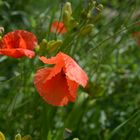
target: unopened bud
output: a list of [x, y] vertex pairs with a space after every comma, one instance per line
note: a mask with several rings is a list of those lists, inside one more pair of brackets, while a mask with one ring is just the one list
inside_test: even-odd
[[63, 42], [61, 41], [63, 40], [56, 40], [58, 41], [53, 40], [51, 41], [49, 41], [47, 45], [47, 50], [49, 53], [53, 52], [61, 46]]
[[43, 44], [47, 44], [47, 40], [45, 39], [43, 39], [41, 43]]
[[35, 51], [38, 52], [40, 50], [40, 46], [37, 44], [35, 47]]
[[64, 5], [63, 10], [63, 12], [67, 11], [70, 16], [72, 15], [72, 10], [71, 3], [70, 2], [66, 2]]
[[99, 12], [103, 10], [103, 5], [101, 4], [99, 4], [96, 8]]
[[80, 35], [84, 36], [85, 35], [89, 35], [87, 34], [91, 33], [92, 30], [94, 26], [93, 24], [89, 24], [85, 25], [85, 26], [81, 28], [80, 33]]
[[18, 134], [15, 136], [15, 140], [21, 140], [21, 136], [22, 135]]
[[96, 1], [91, 1], [89, 4], [89, 10], [93, 9], [96, 5]]
[[69, 22], [71, 18], [70, 13], [69, 15], [68, 11], [64, 11], [63, 14], [63, 21], [66, 26], [69, 26]]
[[70, 22], [69, 24], [70, 28], [74, 28], [78, 26], [79, 24], [73, 17], [72, 19], [71, 17]]
[[0, 133], [0, 140], [5, 140], [5, 137], [3, 133], [1, 131]]
[[39, 51], [40, 56], [41, 55], [44, 55], [46, 52], [47, 44], [47, 40], [45, 39], [43, 39], [39, 45], [40, 46], [38, 51]]

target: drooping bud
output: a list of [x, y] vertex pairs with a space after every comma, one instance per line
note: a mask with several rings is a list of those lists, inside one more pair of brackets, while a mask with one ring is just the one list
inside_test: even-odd
[[87, 6], [87, 7], [83, 9], [81, 13], [83, 18], [84, 18], [85, 21], [86, 19], [87, 18], [91, 18], [92, 16], [92, 12], [93, 10], [96, 6], [96, 1], [92, 0], [94, 1], [90, 1]]
[[64, 5], [63, 10], [63, 12], [67, 11], [70, 16], [72, 15], [72, 10], [71, 3], [70, 2], [66, 2]]
[[70, 18], [71, 20], [71, 15], [69, 14], [67, 10], [63, 12], [63, 21], [66, 26], [70, 25], [69, 24]]
[[46, 54], [47, 43], [48, 43], [46, 39], [43, 39], [39, 45], [40, 46], [39, 51], [40, 56], [41, 55]]
[[56, 40], [58, 41], [53, 40], [51, 41], [49, 41], [47, 45], [47, 52], [51, 53], [58, 49], [62, 44], [63, 43], [62, 40]]
[[73, 18], [72, 14], [72, 10], [71, 3], [70, 2], [66, 2], [63, 7], [62, 12], [63, 21], [68, 30], [73, 30], [78, 28], [76, 27], [80, 24]]
[[103, 10], [103, 6], [104, 5], [100, 4], [95, 8], [100, 12]]
[[79, 34], [83, 36], [86, 35], [90, 34], [94, 26], [93, 24], [88, 24], [84, 26], [81, 28], [81, 29]]
[[0, 140], [5, 140], [5, 137], [3, 133], [1, 131], [0, 133]]
[[22, 135], [18, 134], [15, 136], [15, 140], [21, 140], [21, 136]]

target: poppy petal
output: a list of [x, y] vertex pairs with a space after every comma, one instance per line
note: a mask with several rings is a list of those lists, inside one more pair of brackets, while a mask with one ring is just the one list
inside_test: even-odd
[[19, 58], [25, 56], [29, 57], [30, 58], [34, 57], [35, 55], [34, 51], [33, 51], [26, 49], [0, 49], [0, 54], [6, 55], [14, 58]]
[[69, 100], [68, 98], [68, 94], [69, 94], [67, 82], [65, 76], [66, 75], [62, 72], [61, 72], [55, 76], [51, 79], [47, 81], [46, 80], [46, 76], [48, 76], [52, 69], [52, 68], [48, 69], [44, 69], [38, 70], [35, 76], [35, 78], [34, 83], [39, 93], [43, 98], [44, 100], [50, 104], [54, 105], [55, 106], [63, 106], [67, 104]]
[[79, 85], [74, 81], [72, 81], [67, 78], [67, 82], [69, 89], [69, 93], [68, 97], [69, 95], [69, 100], [73, 102], [75, 101], [77, 96], [77, 92]]
[[60, 61], [63, 61], [63, 59], [60, 53], [59, 53], [54, 57], [52, 57], [48, 59], [47, 58], [43, 56], [39, 57], [39, 58], [43, 63], [48, 64], [56, 64]]
[[63, 22], [58, 21], [54, 21], [52, 24], [51, 28], [51, 32], [58, 33], [59, 34], [63, 34], [67, 32], [67, 30]]
[[83, 86], [84, 87], [86, 86], [88, 79], [88, 78], [86, 74], [81, 68], [72, 58], [67, 55], [63, 53], [60, 54], [64, 57], [63, 58], [65, 63], [65, 70], [64, 68], [65, 72], [65, 73], [70, 80], [74, 81], [79, 84]]
[[47, 64], [55, 64], [55, 65], [52, 69], [52, 70], [49, 75], [46, 79], [47, 80], [51, 79], [53, 77], [60, 72], [61, 72], [62, 69], [64, 65], [64, 62], [61, 56], [62, 55], [58, 55], [55, 57], [51, 57], [53, 58], [48, 59], [45, 57], [43, 56], [38, 58], [41, 60], [41, 61]]
[[28, 58], [32, 58], [35, 54], [33, 51], [34, 48], [37, 43], [37, 39], [34, 34], [33, 34], [30, 32], [22, 30], [15, 30], [17, 31], [10, 32], [5, 35], [4, 36], [0, 42], [0, 54], [6, 55], [14, 58], [19, 58], [25, 56], [30, 57]]
[[26, 49], [24, 48], [31, 50], [33, 50], [35, 46], [37, 43], [37, 39], [34, 34], [33, 34], [30, 32], [23, 30], [15, 30], [17, 31], [13, 31], [6, 34], [2, 39], [3, 44], [5, 47], [6, 48], [22, 48]]

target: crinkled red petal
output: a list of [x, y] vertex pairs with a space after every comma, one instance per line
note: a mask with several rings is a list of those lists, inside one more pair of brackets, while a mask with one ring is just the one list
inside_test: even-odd
[[16, 30], [8, 33], [3, 37], [1, 43], [2, 41], [3, 47], [1, 48], [12, 48], [10, 49], [15, 48], [22, 48], [26, 49], [33, 50], [36, 44], [37, 44], [37, 40], [36, 36], [32, 33], [24, 30]]
[[33, 51], [26, 49], [0, 49], [0, 54], [15, 58], [19, 58], [25, 56], [30, 57], [28, 58], [33, 58], [35, 55], [34, 51]]
[[47, 68], [43, 69], [38, 70], [35, 76], [34, 83], [39, 93], [47, 103], [48, 103], [55, 106], [62, 106], [66, 105], [69, 101], [69, 92], [67, 82], [65, 75], [62, 71], [51, 79], [47, 81], [46, 82], [46, 77], [49, 76], [49, 75], [52, 70], [52, 68], [47, 69]]
[[42, 56], [42, 57], [39, 58], [41, 61], [47, 64], [55, 64], [55, 65], [52, 69], [52, 70], [49, 75], [46, 79], [47, 80], [51, 79], [53, 77], [57, 74], [61, 72], [63, 67], [64, 67], [64, 62], [61, 55], [58, 54], [56, 57], [51, 57], [53, 58], [47, 59], [47, 58]]
[[72, 58], [67, 55], [63, 53], [60, 54], [62, 55], [64, 60], [65, 66], [64, 70], [66, 75], [70, 80], [74, 81], [79, 84], [83, 86], [84, 87], [86, 86], [88, 79], [87, 75], [86, 74], [81, 68]]
[[76, 100], [78, 87], [79, 87], [79, 83], [78, 85], [75, 81], [72, 81], [67, 78], [67, 82], [69, 89], [69, 93], [68, 97], [69, 95], [69, 100], [73, 102]]

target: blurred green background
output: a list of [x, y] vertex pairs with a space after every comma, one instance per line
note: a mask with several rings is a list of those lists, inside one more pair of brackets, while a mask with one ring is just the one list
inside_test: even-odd
[[[17, 133], [24, 135], [30, 134], [33, 140], [71, 140], [74, 138], [78, 138], [81, 140], [140, 140], [140, 58], [140, 47], [137, 43], [137, 40], [131, 35], [135, 31], [140, 31], [136, 23], [140, 21], [140, 0], [109, 0], [97, 0], [97, 3], [103, 4], [104, 8], [97, 16], [97, 11], [93, 11], [93, 20], [91, 21], [94, 25], [94, 27], [91, 34], [78, 39], [74, 36], [67, 35], [67, 37], [59, 36], [59, 39], [65, 40], [65, 45], [72, 46], [73, 52], [71, 55], [87, 73], [89, 77], [89, 86], [85, 89], [80, 88], [78, 91], [78, 97], [76, 103], [71, 103], [65, 107], [54, 107], [44, 102], [35, 89], [33, 82], [33, 76], [36, 71], [42, 64], [37, 58], [31, 59], [14, 59], [4, 56], [0, 56], [0, 130], [4, 133], [8, 140], [12, 140]], [[54, 35], [49, 30], [52, 21], [59, 20], [61, 8], [66, 0], [16, 0], [0, 0], [0, 26], [5, 27], [5, 33], [17, 29], [22, 29], [34, 32], [40, 42], [44, 37], [48, 40], [55, 39]], [[80, 15], [83, 8], [87, 6], [90, 0], [71, 0], [73, 11], [73, 17], [80, 22], [85, 19], [80, 16]], [[71, 129], [70, 133], [66, 128]], [[71, 43], [68, 39], [73, 40]]]

